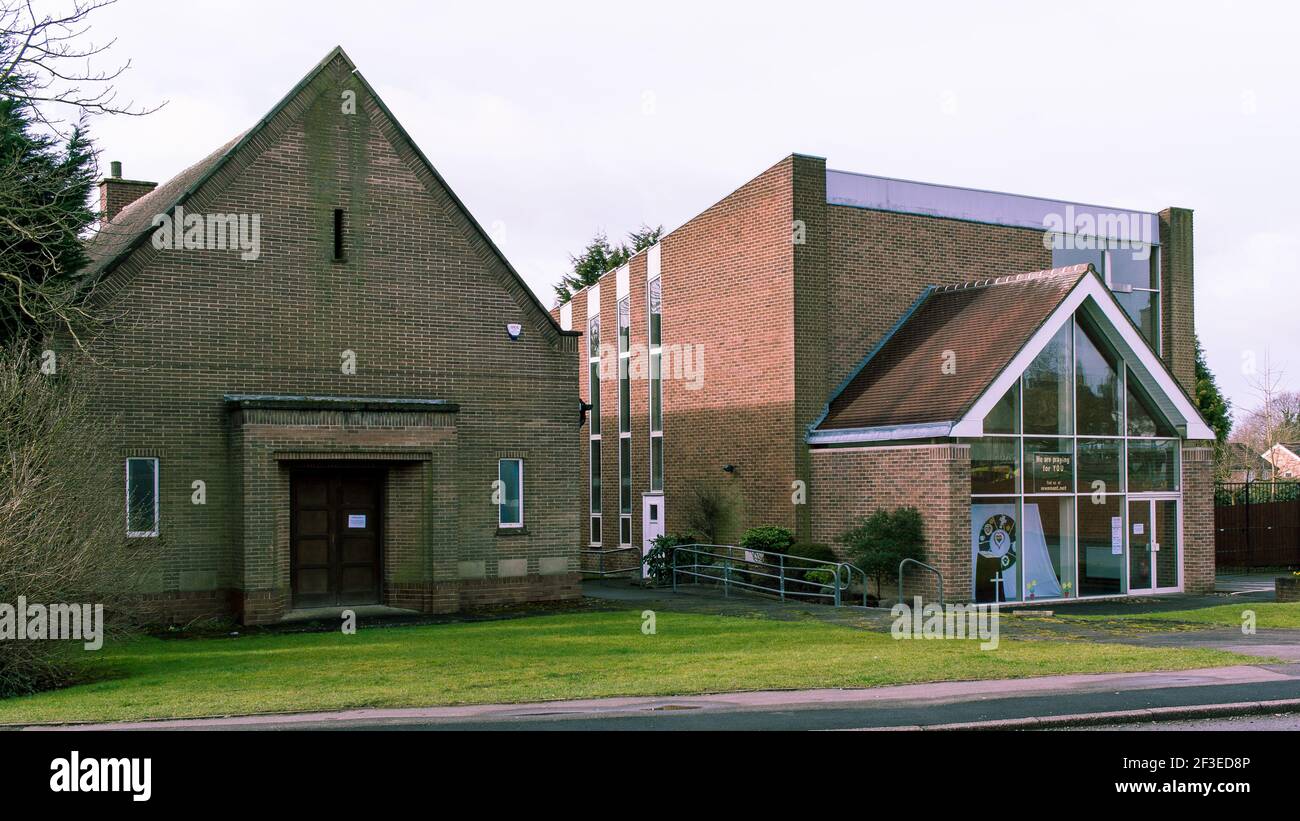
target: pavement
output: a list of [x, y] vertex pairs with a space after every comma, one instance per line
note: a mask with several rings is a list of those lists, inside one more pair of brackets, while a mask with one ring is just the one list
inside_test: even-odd
[[756, 692], [674, 697], [594, 699], [523, 704], [365, 710], [65, 726], [44, 729], [77, 730], [303, 730], [781, 730], [942, 729], [984, 727], [1032, 728], [1087, 722], [1089, 715], [1106, 714], [1108, 720], [1139, 721], [1157, 717], [1186, 718], [1201, 715], [1206, 704], [1233, 704], [1233, 712], [1300, 712], [1300, 664], [1238, 666], [1174, 672], [1052, 676], [1023, 679], [916, 684], [864, 689], [832, 689]]

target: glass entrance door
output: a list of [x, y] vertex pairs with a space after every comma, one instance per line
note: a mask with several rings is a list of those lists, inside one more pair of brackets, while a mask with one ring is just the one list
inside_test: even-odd
[[1180, 584], [1179, 574], [1180, 538], [1179, 515], [1179, 501], [1175, 499], [1154, 499], [1153, 504], [1153, 520], [1155, 532], [1155, 587], [1164, 589], [1177, 588]]
[[1153, 588], [1154, 566], [1152, 548], [1152, 499], [1130, 499], [1128, 514], [1128, 548], [1129, 592], [1148, 592]]
[[1180, 528], [1179, 523], [1179, 500], [1175, 498], [1130, 498], [1128, 508], [1128, 552], [1129, 592], [1139, 593], [1162, 589], [1176, 589], [1179, 585]]

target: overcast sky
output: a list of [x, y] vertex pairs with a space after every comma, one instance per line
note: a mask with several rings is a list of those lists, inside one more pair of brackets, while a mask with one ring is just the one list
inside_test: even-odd
[[1100, 2], [1065, 5], [1037, 3], [685, 2], [281, 2], [126, 0], [96, 15], [95, 35], [119, 37], [111, 55], [133, 62], [118, 89], [141, 103], [169, 102], [146, 119], [98, 119], [94, 127], [104, 161], [120, 159], [129, 178], [163, 181], [254, 123], [336, 44], [342, 46], [481, 223], [492, 227], [506, 255], [548, 306], [553, 282], [597, 228], [617, 239], [644, 223], [674, 228], [791, 151], [825, 156], [831, 168], [1152, 211], [1174, 204], [1195, 210], [1197, 328], [1219, 382], [1238, 407], [1257, 404], [1242, 362], [1269, 356], [1291, 389], [1300, 388], [1300, 178], [1300, 52], [1294, 41], [1299, 16], [1293, 4]]

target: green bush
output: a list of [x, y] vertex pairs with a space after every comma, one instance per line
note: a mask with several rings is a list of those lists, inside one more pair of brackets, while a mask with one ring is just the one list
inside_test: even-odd
[[[835, 573], [831, 570], [827, 569], [815, 569], [805, 571], [803, 575], [803, 581], [811, 585], [827, 585], [831, 584], [835, 577]], [[815, 592], [825, 592], [819, 588], [809, 588], [815, 590]]]
[[679, 545], [692, 544], [699, 541], [694, 534], [662, 534], [651, 541], [651, 548], [646, 555], [645, 560], [648, 570], [648, 578], [654, 585], [668, 585], [672, 583], [673, 552]]
[[749, 529], [741, 537], [739, 546], [744, 549], [763, 556], [765, 561], [775, 561], [777, 556], [788, 555], [794, 543], [794, 537], [790, 530], [775, 526], [762, 526]]
[[[820, 561], [837, 562], [842, 561], [831, 546], [823, 543], [800, 543], [794, 545], [789, 552], [790, 558], [789, 566], [793, 569], [799, 568], [801, 564], [798, 559], [806, 559]], [[805, 567], [817, 567], [811, 562], [801, 563]]]
[[884, 580], [896, 577], [900, 562], [908, 558], [924, 560], [923, 524], [919, 511], [913, 507], [902, 507], [893, 511], [879, 510], [864, 519], [841, 535], [839, 542], [844, 545], [852, 562], [868, 576], [875, 579], [878, 591], [882, 591]]

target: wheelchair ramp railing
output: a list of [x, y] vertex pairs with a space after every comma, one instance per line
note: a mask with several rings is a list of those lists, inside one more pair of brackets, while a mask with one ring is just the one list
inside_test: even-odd
[[641, 549], [633, 545], [613, 548], [585, 548], [580, 551], [583, 558], [594, 560], [595, 568], [582, 568], [580, 572], [585, 575], [603, 578], [623, 574], [633, 574], [638, 577], [642, 574]]
[[940, 606], [944, 604], [944, 590], [942, 573], [936, 567], [913, 558], [906, 558], [900, 561], [898, 572], [898, 603], [904, 602], [904, 570], [909, 564], [920, 568], [934, 574], [937, 579], [938, 597]]
[[672, 555], [672, 586], [675, 593], [681, 584], [721, 586], [726, 597], [734, 590], [779, 597], [782, 601], [792, 598], [841, 606], [857, 577], [862, 581], [862, 606], [866, 605], [866, 577], [862, 570], [849, 563], [816, 559], [792, 555], [758, 552], [731, 545], [697, 544], [675, 546]]

